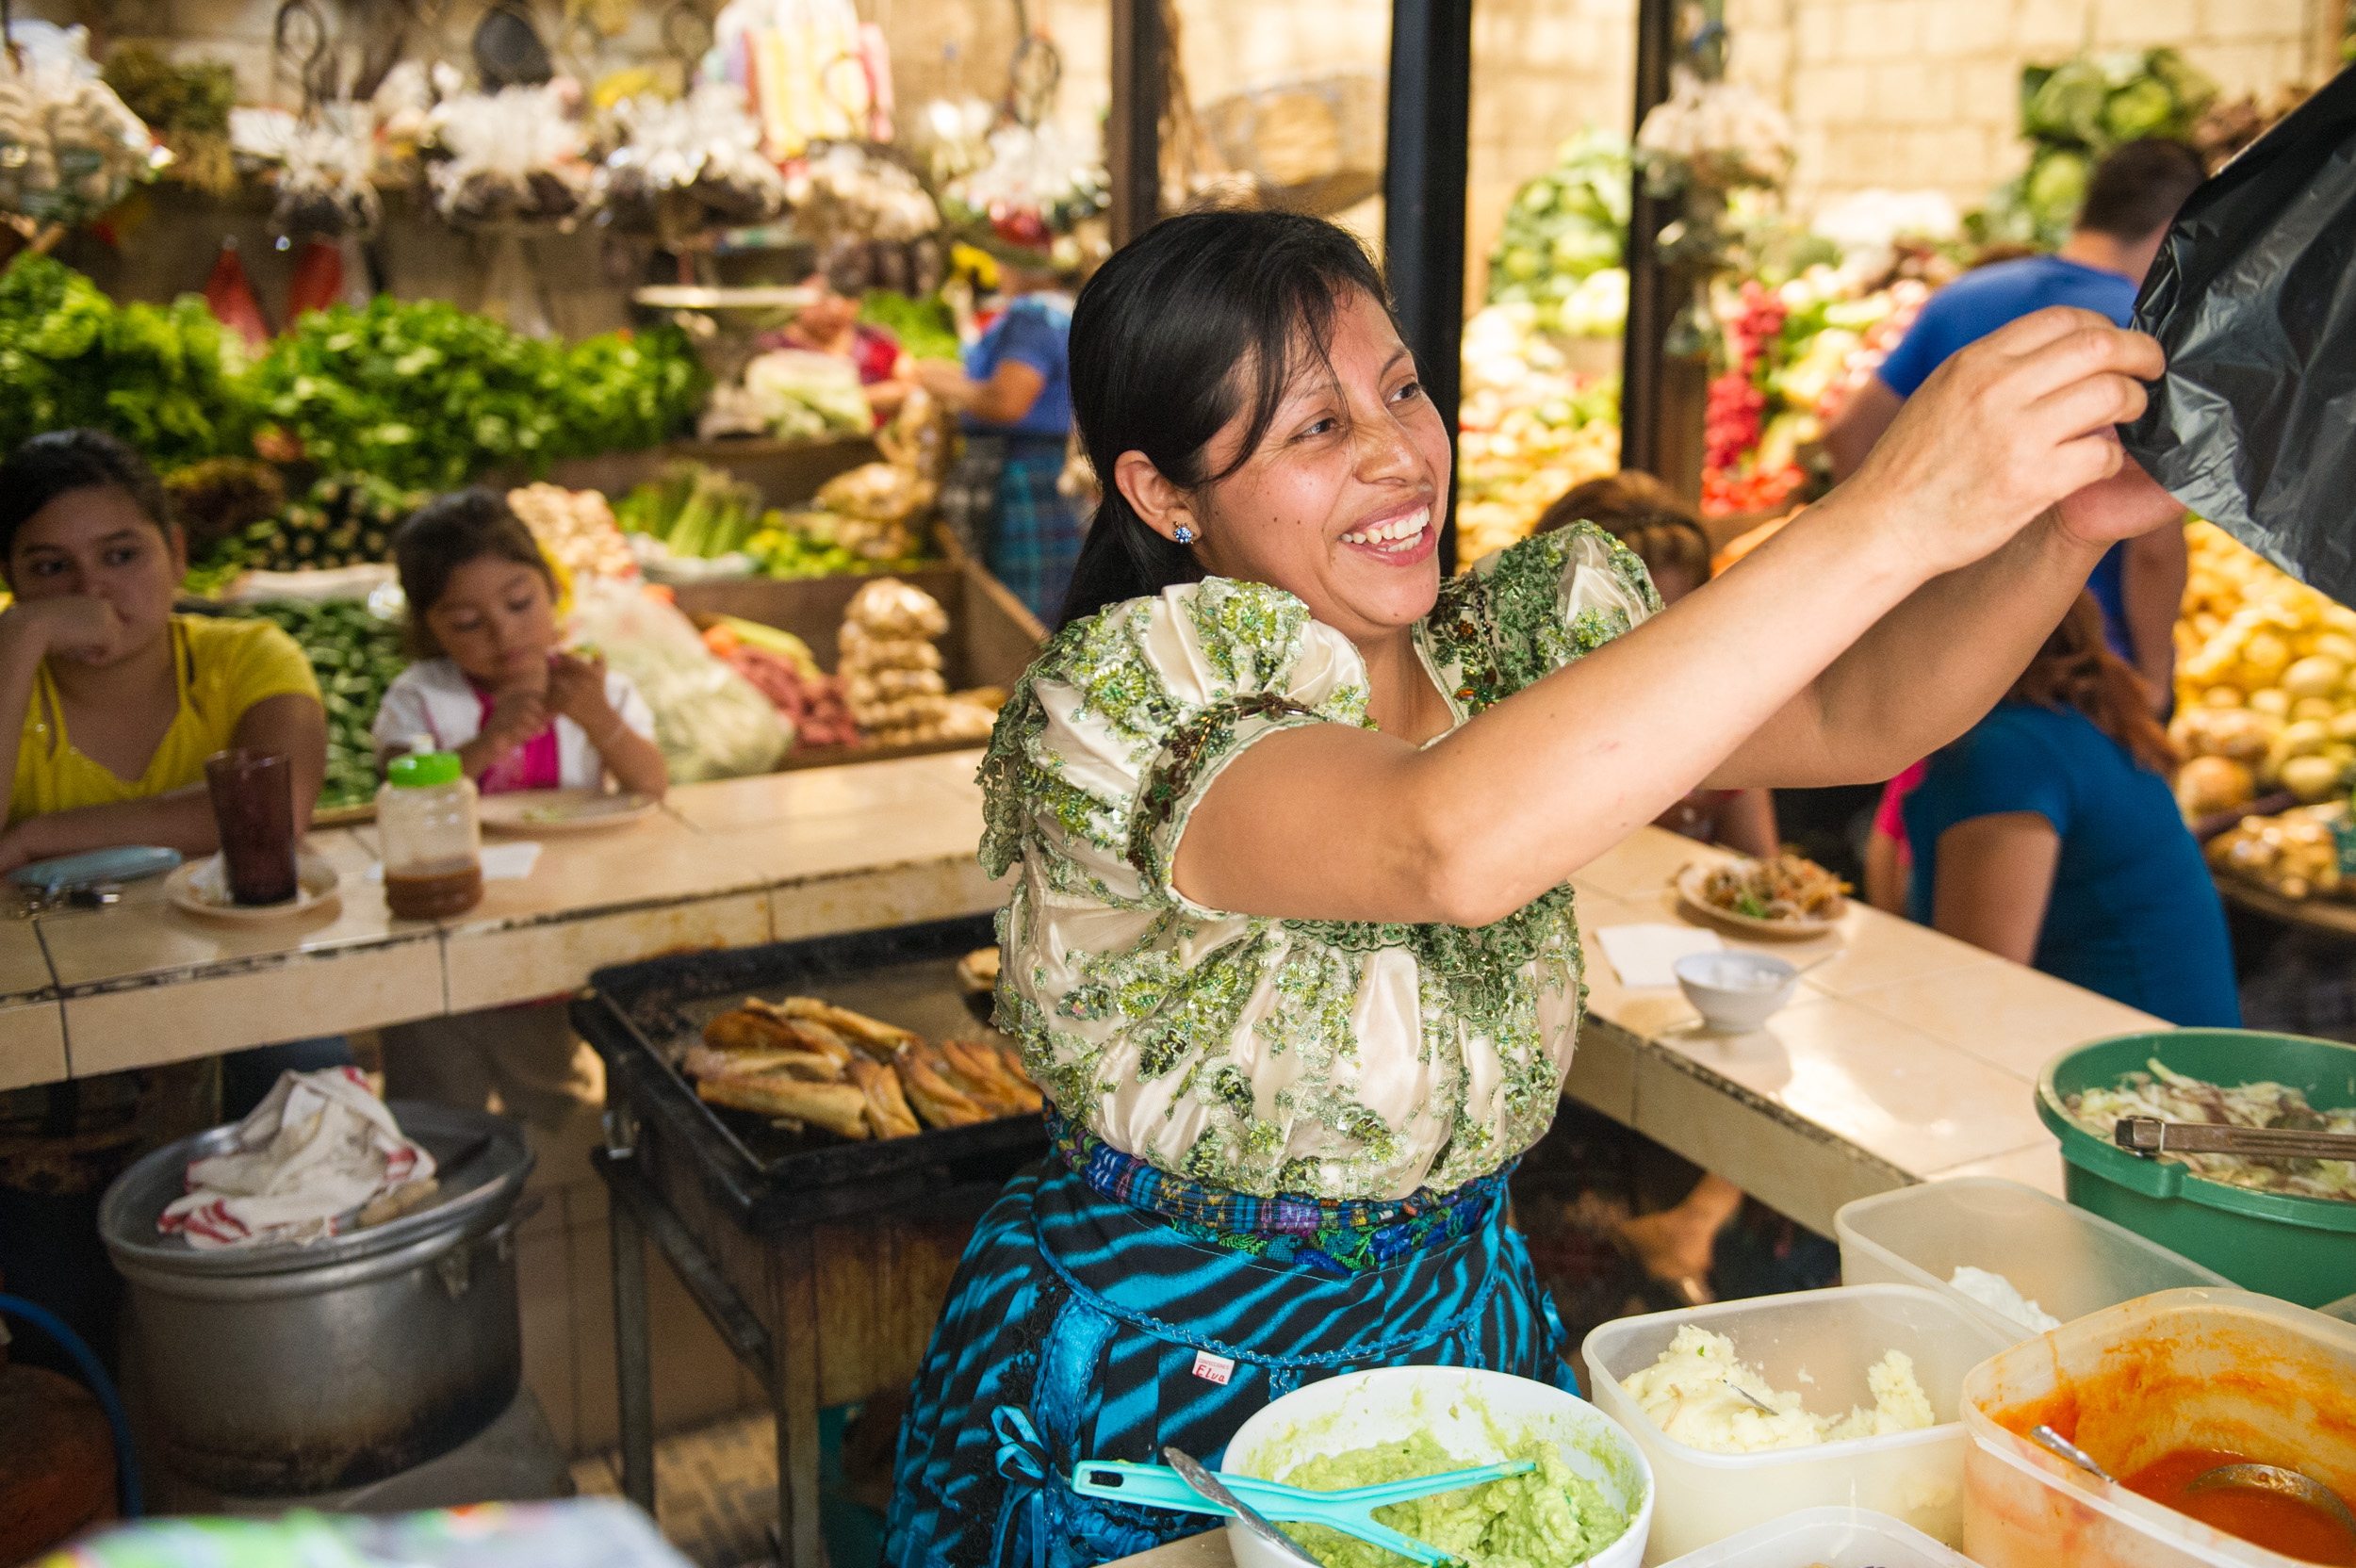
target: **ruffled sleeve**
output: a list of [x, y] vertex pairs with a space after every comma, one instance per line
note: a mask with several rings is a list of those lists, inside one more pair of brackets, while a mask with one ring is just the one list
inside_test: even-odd
[[1191, 811], [1224, 768], [1254, 742], [1281, 729], [1323, 723], [1365, 724], [1367, 691], [1363, 661], [1345, 636], [1314, 621], [1299, 598], [1266, 585], [1213, 579], [1121, 604], [1063, 630], [1035, 662], [1003, 711], [981, 770], [987, 818], [981, 859], [992, 877], [1004, 874], [1034, 842], [1055, 890], [1133, 907], [1173, 905], [1208, 915], [1181, 897], [1170, 882], [1170, 865]]
[[1467, 572], [1443, 584], [1438, 602], [1425, 624], [1434, 661], [1468, 715], [1500, 700], [1642, 624], [1662, 607], [1641, 559], [1600, 529], [1584, 522], [1525, 540], [1483, 558]]

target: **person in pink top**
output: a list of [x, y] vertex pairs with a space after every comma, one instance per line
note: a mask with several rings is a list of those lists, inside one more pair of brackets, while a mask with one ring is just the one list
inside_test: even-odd
[[[396, 535], [394, 549], [417, 661], [387, 690], [373, 727], [382, 762], [417, 749], [452, 750], [483, 794], [557, 788], [603, 790], [610, 785], [661, 798], [668, 785], [665, 764], [653, 741], [653, 714], [630, 680], [597, 659], [561, 650], [554, 573], [530, 532], [497, 492], [479, 488], [438, 498], [408, 519]], [[393, 1025], [383, 1032], [387, 1095], [503, 1111], [543, 1135], [580, 1131], [603, 1095], [595, 1054], [572, 1034], [563, 999]]]

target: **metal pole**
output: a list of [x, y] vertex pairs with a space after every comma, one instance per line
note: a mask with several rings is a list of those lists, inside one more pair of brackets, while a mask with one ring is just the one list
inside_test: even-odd
[[616, 1195], [609, 1203], [609, 1232], [612, 1255], [621, 1470], [624, 1495], [651, 1516], [656, 1510], [651, 1394], [651, 1370], [645, 1233], [627, 1202]]
[[[1406, 342], [1415, 354], [1425, 387], [1444, 417], [1452, 448], [1457, 434], [1461, 385], [1471, 60], [1472, 0], [1393, 0], [1384, 195], [1385, 269]], [[1439, 547], [1443, 572], [1455, 568], [1454, 478]]]
[[[1666, 279], [1658, 257], [1658, 235], [1668, 216], [1667, 204], [1646, 194], [1642, 175], [1632, 173], [1631, 214], [1625, 255], [1629, 283], [1623, 351], [1620, 466], [1661, 476], [1661, 428], [1663, 344], [1675, 303], [1666, 297]], [[1638, 0], [1633, 131], [1668, 93], [1669, 60], [1675, 45], [1675, 0]]]
[[1111, 203], [1111, 242], [1117, 250], [1151, 227], [1159, 216], [1160, 178], [1160, 130], [1168, 94], [1168, 39], [1159, 0], [1112, 0], [1111, 97], [1106, 131]]

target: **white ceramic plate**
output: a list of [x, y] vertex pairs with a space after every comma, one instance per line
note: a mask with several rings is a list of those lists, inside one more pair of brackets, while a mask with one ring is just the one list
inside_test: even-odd
[[169, 901], [183, 911], [202, 918], [245, 923], [270, 923], [331, 909], [339, 904], [339, 875], [321, 856], [304, 852], [298, 857], [298, 893], [294, 900], [272, 906], [242, 906], [233, 903], [219, 854], [181, 865], [167, 876], [163, 889]]
[[[1703, 898], [1703, 883], [1715, 864], [1698, 860], [1684, 867], [1674, 882], [1683, 910], [1704, 922], [1748, 937], [1773, 940], [1807, 940], [1838, 933], [1840, 916], [1827, 920], [1786, 919], [1772, 920], [1743, 915], [1713, 906]], [[1845, 915], [1847, 906], [1844, 899], [1841, 912]]]
[[631, 792], [606, 793], [582, 788], [518, 792], [484, 796], [478, 803], [478, 818], [485, 830], [528, 835], [596, 832], [628, 825], [648, 817], [661, 808], [652, 796]]

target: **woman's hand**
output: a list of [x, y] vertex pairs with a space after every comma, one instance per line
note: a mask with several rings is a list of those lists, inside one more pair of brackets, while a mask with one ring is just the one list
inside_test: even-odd
[[19, 640], [33, 659], [51, 655], [85, 662], [101, 662], [118, 651], [126, 625], [110, 601], [92, 596], [71, 595], [39, 599], [19, 599], [0, 614], [0, 634]]
[[[1855, 478], [1841, 488], [1884, 518], [1924, 580], [1985, 559], [2049, 508], [2114, 476], [2126, 461], [2111, 426], [2138, 416], [2147, 402], [2142, 383], [2162, 374], [2165, 357], [2151, 337], [2117, 327], [2092, 312], [2056, 305], [2021, 318], [1953, 355], [1908, 401]], [[2122, 492], [2100, 492], [2076, 509], [2081, 522], [2068, 526], [2086, 543], [2124, 536], [2159, 521], [2135, 507], [2115, 505]]]

